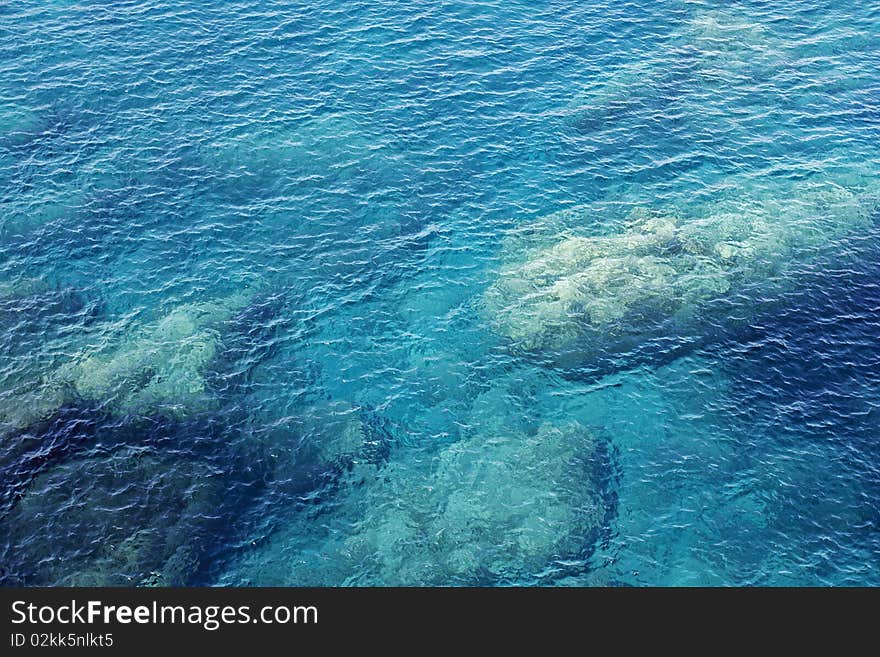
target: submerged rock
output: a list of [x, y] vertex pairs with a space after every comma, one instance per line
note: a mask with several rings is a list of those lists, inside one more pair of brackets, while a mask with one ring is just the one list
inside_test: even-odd
[[250, 295], [242, 292], [219, 301], [187, 304], [178, 307], [148, 325], [134, 328], [124, 334], [113, 349], [97, 351], [61, 369], [57, 377], [66, 383], [83, 399], [106, 402], [122, 412], [135, 412], [159, 406], [191, 408], [203, 402], [206, 389], [205, 372], [217, 354], [220, 338], [218, 326], [247, 304]]
[[372, 441], [370, 432], [357, 408], [348, 404], [339, 402], [325, 405], [316, 413], [309, 413], [304, 420], [303, 432], [306, 439], [315, 436], [315, 448], [319, 462], [327, 465], [340, 464], [348, 467], [357, 457], [363, 457]]
[[[677, 114], [679, 109], [669, 110], [685, 99], [690, 103], [700, 103], [699, 98], [711, 98], [737, 81], [758, 76], [762, 81], [787, 64], [784, 41], [774, 37], [764, 24], [741, 12], [726, 10], [696, 11], [670, 35], [667, 44], [658, 52], [600, 71], [589, 79], [588, 83], [566, 106], [564, 112], [570, 125], [586, 132], [637, 113], [643, 121], [654, 115], [666, 113]], [[705, 121], [706, 115], [702, 112], [697, 118]]]
[[744, 13], [734, 10], [724, 9], [699, 11], [687, 22], [678, 40], [684, 49], [694, 51], [701, 62], [700, 73], [704, 78], [720, 78], [729, 79], [733, 76], [748, 72], [768, 74], [784, 62], [785, 41], [775, 37], [764, 23]]
[[[55, 353], [30, 366], [27, 372], [1, 372], [3, 388], [0, 392], [0, 436], [23, 429], [46, 418], [66, 404], [84, 401], [116, 414], [159, 413], [178, 415], [208, 407], [211, 401], [206, 377], [220, 350], [224, 325], [252, 299], [253, 293], [248, 290], [214, 301], [189, 303], [177, 307], [151, 322], [134, 326], [117, 333], [100, 348], [84, 349], [81, 355], [56, 366], [59, 355]], [[56, 350], [70, 351], [78, 348], [74, 338], [54, 346]]]
[[696, 331], [710, 318], [708, 303], [741, 293], [751, 284], [783, 282], [794, 270], [840, 236], [868, 226], [874, 201], [833, 182], [802, 181], [786, 186], [745, 187], [739, 196], [682, 203], [666, 212], [635, 208], [619, 231], [605, 235], [589, 235], [562, 226], [596, 223], [589, 206], [546, 218], [509, 239], [498, 278], [483, 295], [483, 312], [491, 327], [521, 351], [537, 353], [557, 364], [574, 366], [636, 347], [653, 338], [674, 338]]
[[[336, 499], [329, 500], [320, 515], [296, 514], [263, 548], [246, 557], [239, 571], [249, 573], [248, 583], [263, 585], [338, 585], [347, 583], [377, 585], [474, 585], [535, 580], [588, 558], [606, 518], [606, 502], [600, 490], [597, 443], [591, 434], [577, 423], [555, 425], [546, 423], [531, 431], [486, 427], [432, 455], [419, 450], [404, 450], [382, 463], [355, 463], [340, 482]], [[316, 541], [315, 532], [325, 532], [324, 538]]]
[[61, 388], [53, 386], [44, 387], [36, 386], [30, 387], [21, 386], [0, 394], [0, 438], [4, 438], [50, 417], [63, 406], [70, 398], [68, 392]]
[[555, 426], [544, 424], [533, 435], [515, 432], [484, 434], [454, 444], [441, 453], [430, 473], [397, 460], [377, 472], [364, 499], [367, 513], [346, 545], [355, 559], [378, 574], [379, 581], [391, 585], [470, 583], [535, 576], [557, 560], [582, 557], [590, 546], [605, 515], [592, 473], [595, 444], [591, 436], [577, 424]]
[[62, 387], [47, 384], [47, 378], [54, 367], [58, 353], [64, 349], [65, 335], [72, 332], [72, 328], [85, 326], [96, 308], [74, 289], [53, 287], [46, 279], [19, 276], [0, 281], [0, 331], [8, 338], [0, 342], [0, 438], [48, 417], [71, 398]]

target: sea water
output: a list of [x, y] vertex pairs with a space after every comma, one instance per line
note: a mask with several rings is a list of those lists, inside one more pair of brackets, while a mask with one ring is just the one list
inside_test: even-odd
[[[880, 584], [880, 30], [880, 3], [821, 0], [560, 2], [120, 1], [23, 0], [0, 4], [0, 577], [4, 584], [261, 585], [875, 585]], [[650, 221], [650, 243], [629, 239]]]

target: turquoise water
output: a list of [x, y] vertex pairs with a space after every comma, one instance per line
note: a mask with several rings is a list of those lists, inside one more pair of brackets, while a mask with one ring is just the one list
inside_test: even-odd
[[792, 0], [777, 2], [295, 2], [89, 2], [26, 0], [0, 4], [0, 581], [7, 585], [112, 584], [163, 585], [879, 585], [880, 569], [880, 4]]

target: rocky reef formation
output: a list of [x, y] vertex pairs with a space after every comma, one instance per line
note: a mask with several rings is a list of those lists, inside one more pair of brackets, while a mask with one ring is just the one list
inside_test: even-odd
[[534, 581], [588, 558], [607, 515], [607, 505], [598, 483], [599, 443], [580, 423], [544, 423], [529, 429], [505, 427], [494, 422], [439, 450], [401, 448], [382, 463], [354, 460], [336, 487], [335, 498], [325, 500], [327, 510], [317, 518], [302, 509], [261, 547], [236, 568], [250, 574], [250, 584], [321, 585], [479, 585]]
[[50, 362], [57, 345], [59, 334], [68, 328], [67, 322], [76, 323], [91, 312], [75, 292], [68, 289], [57, 289], [44, 279], [39, 277], [9, 276], [0, 280], [0, 330], [8, 337], [0, 345], [0, 438], [47, 417], [64, 403], [67, 397], [63, 390], [47, 385], [43, 377], [51, 370]]
[[787, 43], [773, 34], [769, 26], [745, 12], [732, 8], [697, 11], [685, 24], [675, 42], [687, 51], [692, 51], [699, 59], [702, 65], [699, 72], [707, 78], [717, 77], [730, 79], [733, 75], [752, 73], [766, 73], [782, 63]]
[[[132, 324], [120, 330], [110, 325], [101, 325], [90, 333], [72, 338], [60, 345], [54, 345], [55, 350], [80, 351], [78, 356], [65, 356], [65, 362], [57, 366], [58, 354], [29, 364], [27, 373], [11, 372], [4, 376], [4, 389], [0, 395], [0, 435], [23, 429], [47, 417], [66, 404], [84, 401], [120, 415], [146, 413], [178, 415], [205, 408], [210, 404], [206, 376], [220, 349], [223, 326], [253, 298], [253, 290], [246, 290], [221, 299], [179, 305], [150, 322]], [[96, 335], [102, 344], [86, 343]]]
[[478, 584], [506, 578], [533, 577], [560, 559], [581, 557], [592, 544], [604, 514], [593, 476], [594, 439], [575, 423], [558, 426], [543, 424], [532, 434], [511, 431], [477, 435], [444, 449], [429, 469], [417, 461], [394, 461], [366, 477], [367, 491], [363, 500], [365, 514], [354, 535], [345, 542], [352, 559], [376, 574], [377, 580], [392, 585], [413, 585], [463, 583]]
[[635, 61], [602, 72], [594, 78], [593, 83], [575, 96], [565, 108], [565, 114], [576, 126], [585, 129], [604, 121], [611, 121], [637, 109], [642, 108], [658, 95], [658, 91], [669, 83], [668, 74], [642, 61]]
[[583, 129], [591, 129], [604, 123], [620, 119], [634, 112], [653, 112], [685, 100], [692, 104], [701, 104], [705, 111], [712, 111], [712, 105], [704, 103], [722, 90], [751, 77], [769, 77], [786, 64], [786, 43], [773, 35], [763, 23], [733, 9], [715, 9], [696, 12], [669, 37], [667, 54], [652, 52], [650, 57], [646, 56], [596, 72], [590, 79], [590, 83], [567, 104], [564, 113], [570, 125]]
[[[191, 583], [206, 554], [217, 547], [211, 538], [269, 478], [267, 455], [260, 445], [242, 437], [244, 410], [229, 398], [241, 401], [248, 370], [259, 358], [238, 334], [259, 332], [253, 325], [254, 289], [248, 288], [229, 295], [174, 305], [143, 320], [102, 321], [67, 327], [71, 335], [57, 338], [11, 374], [1, 371], [0, 406], [0, 434], [5, 439], [0, 454], [0, 533], [8, 539], [0, 547], [0, 581], [17, 585], [176, 586]], [[221, 422], [216, 412], [225, 400]], [[17, 286], [26, 292], [34, 285]]]
[[607, 205], [587, 206], [549, 216], [513, 233], [506, 243], [499, 275], [483, 296], [483, 309], [489, 325], [519, 350], [540, 354], [557, 364], [573, 366], [639, 346], [653, 337], [675, 338], [700, 329], [711, 316], [709, 303], [745, 292], [749, 284], [785, 284], [790, 274], [835, 239], [869, 225], [876, 203], [864, 186], [852, 189], [831, 179], [762, 184], [751, 181], [732, 181], [735, 192], [681, 201], [666, 208], [632, 207], [619, 230], [608, 234], [590, 234], [587, 227], [608, 222]]
[[175, 308], [154, 322], [130, 329], [109, 349], [99, 349], [56, 372], [56, 379], [66, 384], [82, 399], [101, 401], [122, 412], [136, 412], [151, 408], [193, 408], [203, 402], [206, 389], [205, 372], [210, 363], [216, 358], [220, 344], [218, 326], [247, 304], [251, 294], [239, 293], [219, 301], [185, 304]]

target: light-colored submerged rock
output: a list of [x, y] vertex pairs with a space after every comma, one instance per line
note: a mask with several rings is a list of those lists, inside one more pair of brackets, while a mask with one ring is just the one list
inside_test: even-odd
[[81, 398], [108, 404], [111, 408], [124, 412], [137, 412], [155, 408], [193, 408], [203, 403], [207, 385], [205, 378], [207, 368], [217, 356], [220, 345], [220, 325], [246, 306], [252, 295], [246, 291], [216, 301], [191, 303], [178, 306], [155, 321], [126, 330], [119, 339], [61, 368], [56, 374], [56, 380], [67, 385]]
[[403, 585], [469, 583], [535, 577], [558, 560], [580, 558], [590, 547], [604, 516], [593, 476], [595, 442], [578, 424], [556, 426], [545, 424], [532, 434], [517, 432], [480, 433], [444, 449], [429, 472], [422, 472], [418, 462], [394, 461], [378, 471], [368, 483], [364, 499], [365, 515], [346, 543], [352, 557], [376, 574], [379, 582]]
[[211, 399], [206, 378], [209, 368], [220, 353], [223, 324], [244, 308], [253, 296], [251, 289], [216, 300], [183, 304], [146, 323], [136, 323], [120, 330], [105, 326], [100, 345], [82, 346], [89, 336], [72, 337], [66, 345], [54, 345], [54, 351], [81, 350], [79, 356], [67, 357], [61, 365], [54, 365], [61, 357], [56, 353], [31, 364], [28, 372], [3, 372], [0, 394], [0, 435], [23, 429], [50, 416], [61, 407], [77, 400], [85, 400], [118, 414], [159, 412], [177, 415], [207, 407]]
[[[0, 280], [0, 331], [5, 331], [9, 339], [4, 344], [4, 358], [0, 359], [0, 438], [10, 432], [26, 427], [50, 414], [64, 403], [66, 396], [64, 391], [52, 386], [46, 386], [43, 378], [51, 368], [49, 364], [54, 344], [46, 337], [47, 354], [32, 348], [33, 342], [26, 339], [23, 334], [35, 329], [28, 325], [29, 314], [37, 315], [44, 312], [51, 314], [58, 309], [52, 298], [53, 288], [45, 278], [16, 275]], [[44, 327], [39, 326], [45, 337]]]
[[[694, 121], [695, 126], [705, 129], [714, 124], [710, 131], [720, 134], [739, 128], [742, 116], [734, 112], [718, 112], [719, 100], [726, 107], [740, 103], [754, 104], [756, 100], [770, 104], [793, 101], [805, 91], [786, 86], [802, 69], [816, 66], [815, 57], [797, 53], [804, 44], [776, 35], [767, 16], [738, 7], [696, 10], [680, 23], [657, 50], [634, 57], [634, 61], [618, 65], [589, 77], [580, 92], [576, 94], [563, 110], [569, 124], [581, 130], [591, 130], [606, 122], [611, 125], [636, 113], [640, 121], [664, 121], [672, 131], [678, 121]], [[841, 83], [832, 66], [825, 75], [815, 75], [816, 95], [826, 93]], [[746, 141], [750, 135], [746, 134], [739, 138]]]
[[640, 56], [632, 61], [615, 66], [590, 77], [588, 85], [573, 98], [566, 109], [581, 121], [621, 114], [634, 107], [651, 103], [662, 92], [669, 91], [671, 82], [687, 71], [695, 75], [698, 80], [738, 74], [748, 67], [777, 65], [781, 60], [781, 43], [770, 35], [769, 30], [760, 22], [741, 12], [721, 10], [697, 11], [669, 36], [669, 50], [651, 53], [652, 57]]
[[68, 393], [63, 388], [52, 385], [46, 385], [38, 381], [10, 381], [11, 377], [4, 376], [2, 380], [3, 390], [0, 394], [0, 438], [9, 434], [26, 428], [50, 416], [67, 402], [70, 398]]
[[697, 11], [685, 25], [680, 38], [700, 52], [709, 55], [721, 56], [726, 54], [729, 62], [729, 55], [753, 55], [766, 52], [779, 43], [762, 21], [744, 12], [732, 8]]
[[712, 9], [696, 10], [674, 33], [670, 42], [675, 53], [694, 75], [697, 82], [711, 87], [717, 84], [727, 85], [734, 82], [760, 78], [762, 82], [775, 73], [796, 63], [789, 55], [790, 50], [796, 43], [776, 35], [767, 16], [738, 7], [725, 7]]
[[686, 200], [666, 208], [635, 207], [618, 231], [608, 234], [588, 234], [586, 227], [607, 222], [606, 206], [587, 206], [547, 217], [513, 234], [506, 244], [498, 278], [483, 295], [483, 311], [490, 326], [520, 350], [538, 353], [562, 365], [578, 365], [622, 349], [630, 349], [654, 337], [674, 338], [699, 329], [708, 315], [706, 304], [744, 291], [751, 283], [784, 284], [791, 273], [841, 236], [869, 226], [877, 202], [862, 187], [854, 191], [832, 180], [804, 180], [787, 184], [762, 184], [753, 182], [730, 185], [737, 192]]
[[[371, 430], [366, 419], [368, 414], [360, 407], [345, 401], [329, 399], [316, 401], [303, 410], [288, 417], [279, 418], [270, 413], [257, 413], [254, 418], [256, 426], [252, 438], [260, 437], [274, 456], [281, 477], [289, 475], [301, 461], [316, 462], [324, 474], [335, 469], [347, 469], [355, 462], [369, 460], [372, 452], [377, 449], [377, 438]], [[268, 418], [269, 431], [265, 431]], [[257, 429], [262, 425], [263, 431]]]
[[318, 519], [301, 511], [267, 542], [235, 568], [238, 573], [248, 573], [250, 583], [265, 585], [456, 585], [535, 581], [589, 555], [607, 512], [596, 479], [597, 444], [590, 432], [576, 422], [557, 424], [545, 423], [529, 430], [493, 424], [479, 427], [470, 435], [439, 450], [402, 448], [381, 464], [356, 461], [338, 485], [338, 498], [329, 501]]
[[797, 58], [792, 56], [791, 51], [796, 44], [791, 40], [786, 40], [775, 35], [766, 17], [759, 17], [737, 8], [724, 8], [696, 12], [676, 37], [675, 42], [693, 66], [693, 73], [702, 90], [709, 92], [708, 98], [713, 98], [715, 93], [731, 93], [731, 89], [746, 81], [746, 88], [751, 88], [756, 81], [764, 84], [780, 72], [798, 67]]

